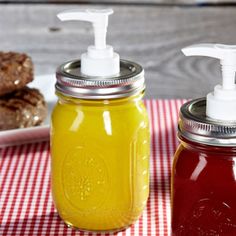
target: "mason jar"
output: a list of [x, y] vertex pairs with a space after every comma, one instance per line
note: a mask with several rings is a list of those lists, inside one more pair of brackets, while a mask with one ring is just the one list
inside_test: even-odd
[[118, 231], [127, 227], [137, 220], [145, 207], [149, 192], [149, 172], [150, 136], [147, 112], [142, 100], [145, 88], [144, 77], [144, 72], [141, 66], [130, 61], [120, 60], [120, 73], [113, 77], [88, 77], [81, 74], [79, 60], [66, 63], [60, 66], [57, 71], [56, 93], [58, 97], [58, 101], [52, 113], [51, 128], [51, 163], [52, 193], [54, 202], [59, 215], [68, 226], [87, 231]]
[[172, 213], [172, 235], [177, 236], [220, 235], [224, 236], [229, 235], [236, 235], [236, 138], [236, 121], [227, 122], [212, 119], [206, 116], [206, 98], [201, 98], [186, 103], [181, 107], [180, 114], [180, 119], [178, 129], [178, 135], [180, 144], [175, 154], [172, 171], [171, 195]]

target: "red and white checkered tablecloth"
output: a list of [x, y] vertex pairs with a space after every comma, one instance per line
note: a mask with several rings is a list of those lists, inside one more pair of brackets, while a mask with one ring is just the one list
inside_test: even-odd
[[[95, 234], [83, 233], [66, 227], [57, 214], [53, 204], [50, 189], [50, 161], [49, 142], [36, 143], [4, 148], [0, 150], [0, 177], [1, 181], [0, 200], [0, 235], [28, 235], [32, 236], [37, 235], [97, 235]], [[170, 235], [170, 185], [171, 161], [175, 150], [178, 144], [176, 134], [178, 115], [178, 110], [185, 100], [146, 100], [145, 102], [149, 115], [152, 134], [151, 141], [151, 161], [150, 170], [151, 174], [150, 189], [150, 195], [147, 206], [139, 220], [131, 227], [124, 231], [117, 234], [117, 236], [126, 235]], [[114, 234], [104, 234], [108, 236]]]

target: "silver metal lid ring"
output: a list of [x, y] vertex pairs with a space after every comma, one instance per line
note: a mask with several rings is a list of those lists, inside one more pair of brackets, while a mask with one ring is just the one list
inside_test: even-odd
[[180, 110], [180, 118], [178, 126], [178, 135], [180, 138], [183, 137], [188, 140], [208, 145], [215, 146], [226, 146], [231, 147], [236, 146], [236, 121], [224, 122], [225, 121], [215, 120], [207, 117], [205, 113], [206, 109], [206, 98], [199, 98], [201, 99], [196, 99], [188, 102], [183, 105]]
[[80, 59], [75, 61], [71, 61], [64, 64], [59, 67], [56, 74], [57, 82], [55, 86], [57, 91], [65, 96], [69, 96], [77, 98], [86, 99], [109, 99], [125, 97], [130, 96], [144, 90], [145, 86], [144, 72], [142, 67], [136, 63], [124, 60], [120, 60], [120, 73], [112, 77], [89, 77], [82, 74], [80, 70]]

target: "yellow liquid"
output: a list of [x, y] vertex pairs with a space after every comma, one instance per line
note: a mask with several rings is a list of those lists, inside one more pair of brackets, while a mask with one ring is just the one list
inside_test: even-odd
[[83, 230], [94, 231], [114, 231], [125, 228], [134, 222], [140, 215], [146, 204], [149, 192], [149, 171], [150, 137], [146, 110], [141, 99], [143, 94], [121, 99], [105, 100], [101, 101], [89, 100], [70, 99], [58, 94], [59, 100], [52, 114], [51, 137], [52, 173], [52, 192], [55, 205], [60, 216], [67, 225]]

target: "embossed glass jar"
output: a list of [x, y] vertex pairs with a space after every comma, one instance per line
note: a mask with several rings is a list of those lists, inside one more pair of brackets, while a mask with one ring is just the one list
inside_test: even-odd
[[211, 119], [205, 115], [206, 107], [206, 100], [203, 98], [191, 101], [185, 104], [181, 107], [178, 134], [181, 143], [176, 151], [173, 164], [172, 175], [171, 195], [172, 199], [172, 236], [207, 235], [236, 235], [236, 121], [225, 122]]
[[74, 61], [62, 65], [57, 72], [56, 92], [59, 98], [52, 115], [51, 134], [52, 176], [52, 192], [55, 205], [60, 216], [65, 222], [69, 226], [88, 231], [116, 231], [125, 228], [134, 222], [140, 215], [146, 204], [149, 192], [149, 171], [150, 137], [147, 112], [142, 101], [145, 86], [142, 67], [135, 63], [121, 60], [121, 73], [113, 78], [89, 78], [80, 74], [80, 61]]

